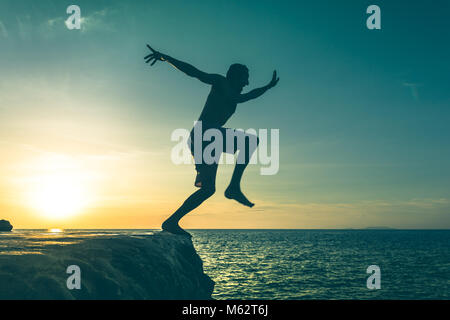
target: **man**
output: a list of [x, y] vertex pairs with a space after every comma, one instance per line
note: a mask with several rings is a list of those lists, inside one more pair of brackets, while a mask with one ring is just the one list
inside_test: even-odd
[[[178, 223], [181, 218], [214, 194], [215, 190], [215, 183], [218, 161], [211, 163], [198, 160], [196, 154], [202, 154], [204, 148], [201, 137], [195, 137], [196, 125], [200, 125], [199, 129], [202, 135], [208, 129], [220, 130], [223, 134], [224, 147], [222, 151], [234, 154], [239, 150], [239, 157], [233, 173], [231, 181], [225, 192], [225, 197], [233, 199], [246, 206], [253, 207], [253, 203], [248, 200], [241, 190], [240, 184], [243, 173], [250, 160], [252, 155], [256, 148], [258, 141], [256, 136], [246, 134], [230, 129], [222, 128], [235, 111], [238, 103], [242, 103], [258, 97], [277, 84], [279, 80], [275, 70], [271, 81], [265, 86], [241, 95], [243, 88], [249, 84], [249, 73], [246, 65], [238, 64], [231, 65], [225, 77], [218, 74], [210, 74], [199, 70], [193, 66], [157, 51], [146, 45], [152, 52], [144, 58], [152, 66], [158, 61], [166, 61], [178, 70], [207, 84], [212, 86], [205, 105], [197, 123], [191, 133], [190, 140], [190, 147], [195, 159], [197, 174], [195, 186], [201, 188], [191, 195], [162, 225], [162, 229], [175, 234], [190, 236], [190, 234], [181, 228]], [[234, 143], [242, 137], [245, 141], [243, 150], [238, 148], [239, 143]], [[230, 136], [226, 132], [232, 130], [232, 141], [226, 141]], [[201, 146], [201, 150], [194, 151], [199, 142]], [[215, 154], [215, 159], [219, 158], [221, 154]], [[231, 150], [225, 146], [233, 145]], [[252, 140], [257, 142], [252, 145]]]

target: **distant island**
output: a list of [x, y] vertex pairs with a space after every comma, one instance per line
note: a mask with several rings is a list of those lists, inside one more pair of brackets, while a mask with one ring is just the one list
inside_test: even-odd
[[371, 230], [395, 230], [397, 229], [385, 226], [375, 226], [371, 227], [367, 227], [366, 229]]
[[13, 227], [9, 221], [5, 220], [0, 220], [0, 231], [10, 231], [14, 228]]

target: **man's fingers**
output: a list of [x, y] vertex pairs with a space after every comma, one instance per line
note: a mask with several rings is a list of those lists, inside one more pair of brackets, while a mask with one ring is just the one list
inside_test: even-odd
[[147, 63], [151, 62], [154, 58], [155, 57], [153, 57], [149, 59], [145, 62]]
[[277, 77], [277, 72], [275, 69], [273, 72], [273, 76], [272, 81], [274, 86], [278, 83], [279, 79], [279, 77]]
[[147, 43], [147, 47], [154, 53], [156, 51], [152, 48], [151, 48]]
[[152, 67], [158, 60], [156, 58], [151, 64]]
[[146, 59], [144, 60], [151, 59], [161, 60], [161, 55], [157, 54], [158, 53], [153, 53], [151, 54], [150, 54], [143, 58]]
[[277, 77], [276, 72], [277, 71], [274, 71], [272, 77], [272, 81], [275, 81]]

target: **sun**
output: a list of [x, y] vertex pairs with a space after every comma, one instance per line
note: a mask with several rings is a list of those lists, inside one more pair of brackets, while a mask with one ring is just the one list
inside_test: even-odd
[[32, 207], [49, 218], [66, 218], [80, 212], [86, 204], [86, 197], [82, 185], [75, 179], [67, 175], [54, 175], [42, 177], [38, 188], [33, 192], [31, 201]]
[[87, 198], [82, 185], [76, 178], [66, 174], [56, 174], [54, 175], [45, 176], [40, 178], [39, 187], [31, 194], [31, 206], [42, 214], [49, 218], [65, 218], [70, 217], [82, 211], [82, 209], [87, 205]]
[[36, 211], [44, 217], [50, 219], [66, 219], [82, 212], [90, 202], [90, 198], [88, 190], [88, 186], [82, 172], [77, 167], [78, 171], [65, 159], [58, 159], [58, 161], [52, 163], [46, 162], [47, 167], [42, 169], [40, 173], [33, 176], [32, 181], [32, 186], [29, 190], [28, 195], [28, 202], [31, 208]]

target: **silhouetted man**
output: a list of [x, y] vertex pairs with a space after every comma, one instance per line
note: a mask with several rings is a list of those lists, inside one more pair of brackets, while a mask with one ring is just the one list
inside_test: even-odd
[[[177, 69], [192, 77], [196, 78], [205, 83], [212, 86], [206, 102], [198, 121], [191, 132], [190, 139], [190, 148], [195, 160], [197, 173], [195, 186], [200, 188], [187, 199], [162, 225], [162, 229], [172, 233], [190, 236], [190, 234], [181, 228], [178, 223], [182, 217], [197, 207], [215, 193], [215, 184], [218, 162], [217, 160], [210, 164], [204, 161], [200, 163], [196, 157], [195, 146], [201, 145], [200, 155], [204, 149], [202, 138], [197, 137], [194, 133], [196, 126], [200, 124], [201, 135], [208, 129], [216, 129], [222, 132], [224, 146], [221, 151], [234, 154], [238, 151], [242, 161], [237, 161], [230, 183], [225, 192], [225, 197], [233, 199], [246, 206], [251, 207], [255, 205], [248, 200], [241, 190], [240, 183], [243, 174], [258, 143], [258, 139], [255, 135], [246, 134], [236, 130], [225, 128], [223, 126], [236, 110], [237, 104], [257, 98], [276, 85], [279, 80], [275, 70], [269, 84], [263, 87], [255, 89], [245, 94], [241, 94], [244, 87], [249, 84], [249, 73], [246, 65], [238, 64], [231, 65], [225, 77], [218, 74], [209, 74], [201, 71], [191, 65], [156, 51], [148, 45], [146, 46], [153, 52], [145, 57], [146, 63], [151, 62], [151, 67], [158, 61], [166, 61]], [[234, 142], [231, 151], [226, 147], [232, 141], [227, 141], [227, 131], [232, 130]], [[236, 143], [239, 138], [245, 138], [244, 150], [238, 148], [239, 143]], [[219, 158], [221, 154], [215, 154], [215, 158]], [[252, 140], [257, 142], [252, 144]]]

